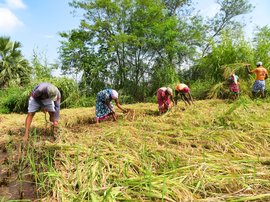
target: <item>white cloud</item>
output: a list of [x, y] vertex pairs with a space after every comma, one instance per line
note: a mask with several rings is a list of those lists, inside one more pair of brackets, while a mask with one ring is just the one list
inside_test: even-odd
[[26, 6], [23, 2], [22, 0], [6, 0], [6, 4], [9, 8], [16, 9], [25, 9], [26, 7]]
[[0, 34], [8, 34], [10, 33], [18, 27], [23, 26], [23, 23], [7, 8], [1, 8], [0, 6]]
[[49, 35], [44, 35], [45, 38], [54, 38], [54, 35], [51, 35], [47, 34]]
[[0, 4], [0, 34], [9, 34], [13, 32], [16, 28], [23, 26], [23, 24], [11, 10], [14, 9], [25, 9], [26, 7], [22, 0], [5, 0], [5, 4]]

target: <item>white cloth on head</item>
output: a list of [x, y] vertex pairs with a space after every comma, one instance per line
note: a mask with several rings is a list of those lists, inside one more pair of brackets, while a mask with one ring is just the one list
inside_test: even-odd
[[167, 91], [171, 96], [173, 93], [173, 92], [171, 88], [169, 87], [167, 87]]
[[111, 98], [112, 97], [114, 99], [118, 99], [118, 92], [116, 90], [112, 90]]
[[262, 62], [258, 62], [257, 61], [256, 66], [262, 66]]
[[233, 80], [236, 85], [237, 83], [237, 78], [235, 74], [232, 74], [232, 80]]

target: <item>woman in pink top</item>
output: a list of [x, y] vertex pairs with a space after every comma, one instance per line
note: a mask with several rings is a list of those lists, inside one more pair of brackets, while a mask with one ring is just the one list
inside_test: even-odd
[[236, 100], [234, 99], [239, 98], [240, 91], [239, 82], [239, 78], [236, 74], [232, 73], [229, 79], [230, 96], [231, 101], [232, 100]]
[[168, 111], [168, 110], [172, 108], [173, 104], [171, 102], [175, 103], [174, 102], [173, 93], [172, 94], [172, 89], [168, 87], [162, 87], [158, 89], [157, 94], [157, 99], [159, 110], [160, 115], [162, 113], [164, 113]]

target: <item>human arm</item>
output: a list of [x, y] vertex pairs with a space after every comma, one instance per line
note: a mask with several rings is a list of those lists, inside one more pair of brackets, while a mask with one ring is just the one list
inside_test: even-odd
[[118, 99], [116, 99], [115, 102], [117, 107], [124, 112], [126, 112], [126, 110], [122, 108], [122, 106], [120, 104]]
[[170, 95], [171, 99], [173, 103], [173, 105], [175, 105], [174, 96], [172, 95]]
[[177, 105], [178, 99], [178, 95], [179, 93], [176, 89], [175, 91], [175, 96], [174, 101], [175, 99], [175, 105]]
[[268, 72], [266, 68], [265, 71], [265, 79], [268, 79]]
[[185, 95], [180, 93], [180, 97], [185, 104], [186, 106], [188, 103], [186, 99], [185, 100]]
[[116, 117], [115, 112], [113, 109], [113, 107], [112, 107], [109, 99], [108, 98], [105, 102], [105, 103], [108, 107], [110, 109], [110, 113], [112, 116], [114, 120], [115, 121], [116, 121]]
[[250, 66], [252, 65], [248, 64], [245, 64], [246, 69], [249, 74], [252, 74], [253, 72], [254, 71], [250, 70]]
[[192, 96], [190, 92], [189, 94], [188, 92], [189, 98], [194, 105], [194, 101]]
[[58, 123], [60, 116], [60, 106], [61, 98], [59, 97], [56, 98], [58, 99], [54, 102], [55, 106], [55, 110], [53, 124], [55, 126], [59, 125], [58, 124]]

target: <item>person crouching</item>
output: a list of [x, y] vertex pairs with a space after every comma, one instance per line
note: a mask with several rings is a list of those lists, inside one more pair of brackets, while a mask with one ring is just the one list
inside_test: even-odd
[[160, 114], [167, 112], [170, 108], [171, 109], [174, 103], [174, 100], [172, 90], [170, 87], [162, 87], [157, 90], [157, 99], [159, 111], [159, 115]]
[[126, 112], [126, 110], [122, 108], [119, 102], [118, 97], [118, 93], [116, 90], [110, 89], [105, 89], [97, 93], [96, 104], [96, 123], [98, 123], [103, 120], [108, 119], [106, 118], [112, 117], [115, 122], [116, 120], [116, 115], [114, 110], [113, 105], [111, 101], [114, 100], [116, 104], [117, 107], [124, 112]]

